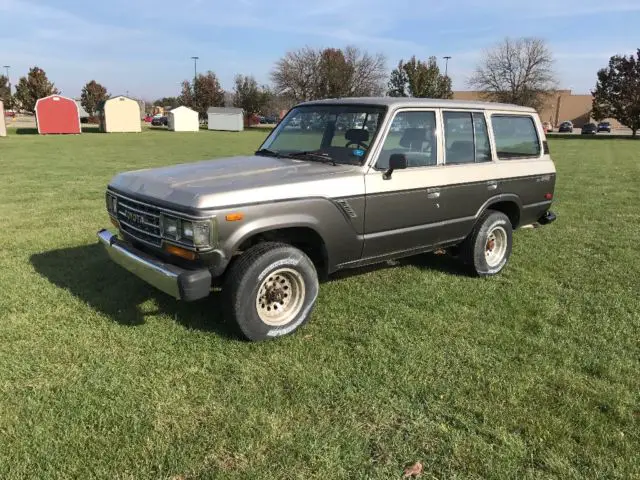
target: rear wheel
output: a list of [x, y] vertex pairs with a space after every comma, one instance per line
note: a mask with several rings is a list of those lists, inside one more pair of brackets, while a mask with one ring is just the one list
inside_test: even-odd
[[512, 250], [512, 226], [510, 220], [503, 212], [488, 210], [480, 217], [473, 230], [461, 246], [461, 258], [471, 269], [473, 273], [479, 276], [488, 276], [497, 274], [506, 266]]
[[223, 285], [227, 318], [236, 323], [243, 335], [250, 340], [257, 341], [280, 336], [292, 333], [308, 321], [319, 290], [318, 276], [313, 263], [304, 252], [287, 244], [271, 242], [265, 242], [252, 247], [241, 255], [231, 266]]

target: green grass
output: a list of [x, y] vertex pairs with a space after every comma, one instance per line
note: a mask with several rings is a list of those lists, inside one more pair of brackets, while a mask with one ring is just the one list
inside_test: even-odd
[[559, 221], [548, 227], [516, 232], [512, 260], [501, 276], [482, 280], [461, 275], [456, 263], [445, 257], [424, 256], [391, 268], [372, 269], [323, 284], [312, 321], [295, 335], [272, 342], [251, 344], [237, 340], [219, 317], [219, 300], [215, 297], [192, 304], [178, 304], [110, 263], [96, 242], [95, 232], [108, 224], [103, 195], [106, 182], [118, 171], [250, 152], [258, 147], [266, 132], [181, 134], [151, 131], [140, 134], [45, 137], [13, 134], [0, 141], [0, 453], [0, 478], [220, 479], [399, 478], [406, 463], [423, 462], [426, 478], [640, 478], [640, 255], [640, 142], [617, 140], [549, 140], [558, 171], [556, 204]]

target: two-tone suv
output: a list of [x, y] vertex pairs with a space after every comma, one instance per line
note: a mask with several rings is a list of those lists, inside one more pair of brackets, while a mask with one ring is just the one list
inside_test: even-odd
[[319, 290], [319, 279], [337, 271], [441, 249], [454, 249], [472, 273], [481, 276], [495, 275], [505, 267], [512, 249], [512, 231], [522, 225], [551, 223], [556, 217], [549, 209], [554, 194], [555, 170], [538, 115], [530, 108], [492, 103], [396, 98], [356, 98], [305, 102], [291, 109], [252, 156], [242, 156], [122, 173], [112, 179], [106, 193], [107, 210], [119, 233], [102, 230], [97, 234], [113, 260], [148, 283], [180, 300], [192, 301], [208, 296], [215, 285], [222, 285], [226, 312], [248, 339], [259, 340], [291, 333], [308, 321]]

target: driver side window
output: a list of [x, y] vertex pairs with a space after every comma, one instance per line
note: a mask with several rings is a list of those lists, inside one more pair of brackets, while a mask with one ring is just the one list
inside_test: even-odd
[[376, 169], [388, 169], [389, 159], [392, 154], [401, 153], [407, 157], [407, 168], [437, 165], [436, 120], [435, 111], [412, 111], [397, 113], [393, 120], [376, 164]]

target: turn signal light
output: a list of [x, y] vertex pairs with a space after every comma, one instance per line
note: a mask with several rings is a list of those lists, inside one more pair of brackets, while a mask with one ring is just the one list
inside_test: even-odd
[[553, 198], [553, 194], [551, 193], [546, 193], [544, 197], [547, 200], [551, 200]]
[[244, 214], [240, 212], [234, 212], [236, 213], [231, 213], [226, 215], [225, 218], [226, 221], [231, 221], [229, 222], [235, 221], [239, 221], [243, 220], [244, 216]]
[[189, 260], [195, 260], [197, 256], [194, 252], [172, 245], [165, 245], [165, 251], [173, 255]]

